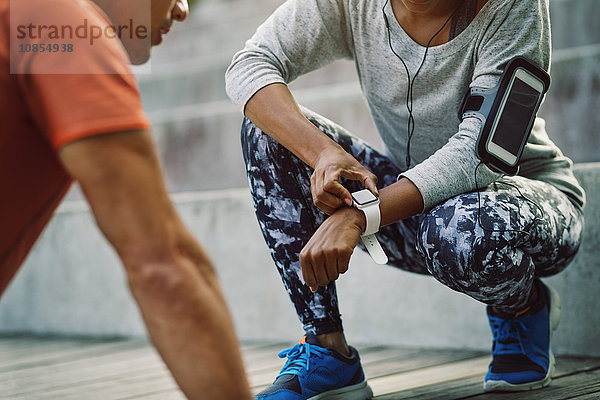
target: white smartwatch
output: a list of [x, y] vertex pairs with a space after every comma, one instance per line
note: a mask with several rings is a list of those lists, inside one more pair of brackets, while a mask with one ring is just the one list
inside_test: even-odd
[[388, 258], [380, 244], [376, 236], [376, 234], [379, 230], [381, 218], [379, 205], [380, 203], [379, 198], [374, 195], [369, 189], [364, 189], [350, 194], [353, 199], [353, 206], [364, 213], [366, 220], [366, 227], [364, 232], [360, 238], [374, 261], [378, 264], [385, 264], [388, 262]]

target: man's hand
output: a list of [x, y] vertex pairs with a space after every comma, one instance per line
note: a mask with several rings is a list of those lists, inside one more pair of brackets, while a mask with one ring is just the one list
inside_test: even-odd
[[331, 147], [322, 152], [315, 164], [314, 168], [314, 172], [311, 178], [311, 191], [314, 204], [320, 209], [329, 215], [331, 215], [343, 205], [352, 206], [352, 198], [350, 193], [340, 182], [341, 178], [360, 181], [368, 189], [373, 193], [378, 196], [379, 194], [376, 186], [377, 182], [377, 177], [358, 162], [355, 158], [340, 147], [335, 148]]
[[320, 226], [300, 253], [300, 260], [303, 277], [305, 282], [314, 293], [320, 286], [325, 286], [330, 282], [336, 280], [339, 276], [347, 271], [350, 258], [366, 225], [364, 214], [359, 210], [348, 207], [344, 207], [337, 210]]

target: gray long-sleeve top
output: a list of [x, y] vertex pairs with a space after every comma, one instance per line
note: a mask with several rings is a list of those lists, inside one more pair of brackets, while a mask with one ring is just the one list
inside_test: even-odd
[[[236, 54], [226, 74], [226, 90], [233, 102], [243, 107], [258, 90], [272, 83], [289, 83], [299, 76], [342, 58], [354, 59], [363, 92], [378, 131], [392, 160], [400, 167], [405, 166], [408, 112], [406, 107], [407, 75], [403, 65], [390, 49], [383, 12], [387, 15], [393, 49], [403, 58], [413, 78], [424, 57], [425, 48], [414, 41], [403, 29], [394, 17], [390, 3], [383, 0], [288, 0], [263, 23], [241, 51]], [[477, 170], [477, 186], [474, 173], [479, 161], [474, 150], [481, 123], [477, 118], [466, 118], [461, 122], [457, 116], [461, 101], [469, 87], [496, 87], [505, 64], [516, 55], [524, 56], [549, 71], [551, 46], [549, 29], [548, 0], [489, 0], [466, 29], [446, 44], [428, 48], [425, 61], [414, 83], [413, 96], [414, 135], [410, 143], [411, 168], [401, 173], [416, 185], [424, 199], [424, 211], [451, 197], [489, 184], [499, 177], [484, 166]], [[543, 120], [538, 117], [522, 157], [519, 175], [548, 182], [567, 194], [574, 204], [583, 209], [586, 195], [572, 173], [572, 163], [548, 137]]]

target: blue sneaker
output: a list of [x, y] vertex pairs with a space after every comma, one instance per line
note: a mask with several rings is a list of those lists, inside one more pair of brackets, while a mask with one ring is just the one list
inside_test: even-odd
[[484, 391], [518, 391], [538, 389], [546, 386], [550, 383], [555, 361], [551, 349], [551, 340], [552, 332], [557, 328], [560, 315], [560, 299], [557, 292], [552, 288], [536, 280], [539, 295], [539, 299], [526, 313], [509, 318], [502, 318], [497, 315], [488, 307], [488, 317], [493, 334], [492, 361], [484, 381]]
[[302, 338], [300, 343], [279, 353], [280, 358], [287, 357], [287, 361], [272, 385], [265, 389], [256, 396], [256, 400], [370, 400], [373, 394], [366, 381], [357, 351], [351, 346], [352, 355], [347, 357], [334, 350], [321, 347], [316, 336], [309, 335]]

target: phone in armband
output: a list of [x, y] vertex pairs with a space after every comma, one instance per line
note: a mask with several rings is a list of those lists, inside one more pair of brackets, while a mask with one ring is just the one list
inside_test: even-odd
[[479, 159], [492, 170], [510, 175], [514, 175], [518, 172], [520, 159], [532, 129], [541, 102], [550, 85], [550, 77], [548, 73], [523, 57], [515, 57], [507, 65], [501, 77], [499, 84], [494, 88], [488, 89], [472, 87], [465, 97], [459, 112], [459, 118], [476, 117], [482, 121], [482, 127], [476, 145], [476, 153]]

